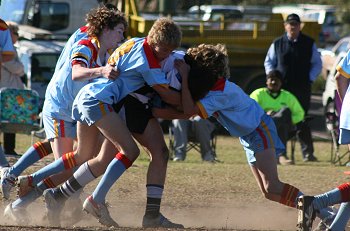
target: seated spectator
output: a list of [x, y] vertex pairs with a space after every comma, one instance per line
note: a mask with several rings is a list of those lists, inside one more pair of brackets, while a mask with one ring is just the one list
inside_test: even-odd
[[[272, 70], [267, 76], [267, 81], [266, 83], [267, 87], [257, 89], [251, 93], [250, 97], [257, 101], [262, 108], [272, 117], [276, 125], [278, 134], [285, 146], [292, 130], [297, 130], [298, 139], [302, 145], [303, 161], [317, 161], [317, 159], [314, 155], [313, 141], [309, 127], [305, 125], [304, 117], [305, 113], [297, 98], [291, 93], [281, 88], [282, 84], [282, 76], [280, 72], [276, 70]], [[293, 164], [291, 160], [290, 161], [285, 153], [281, 153], [279, 160], [280, 164], [284, 165]]]
[[183, 120], [177, 119], [172, 121], [173, 126], [174, 138], [174, 144], [175, 154], [174, 161], [184, 161], [186, 157], [186, 151], [188, 139], [188, 134], [192, 133], [197, 141], [200, 143], [201, 156], [203, 161], [207, 161], [211, 162], [215, 161], [215, 155], [210, 143], [211, 137], [211, 133], [215, 130], [215, 125], [208, 120], [202, 119], [198, 116], [197, 116], [190, 120]]

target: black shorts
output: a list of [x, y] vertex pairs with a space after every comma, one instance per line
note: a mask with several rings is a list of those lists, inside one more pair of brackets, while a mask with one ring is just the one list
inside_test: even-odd
[[113, 105], [114, 110], [118, 113], [121, 111], [123, 111], [120, 113], [124, 113], [124, 117], [126, 118], [126, 124], [130, 132], [133, 133], [143, 134], [147, 126], [150, 119], [154, 118], [152, 112], [152, 110], [149, 104], [144, 104], [134, 97], [130, 95], [127, 95], [124, 99], [117, 104]]

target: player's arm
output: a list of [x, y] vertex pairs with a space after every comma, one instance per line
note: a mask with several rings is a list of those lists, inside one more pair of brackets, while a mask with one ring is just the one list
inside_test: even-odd
[[178, 106], [182, 105], [181, 104], [181, 95], [180, 93], [162, 85], [153, 85], [152, 87], [160, 96], [163, 101], [171, 105]]
[[117, 70], [112, 66], [108, 64], [106, 66], [93, 68], [89, 68], [83, 63], [78, 62], [80, 63], [73, 64], [72, 71], [72, 79], [76, 81], [83, 81], [93, 79], [97, 77], [101, 77], [102, 76], [109, 79], [114, 80], [119, 76], [119, 71]]
[[169, 107], [170, 108], [153, 108], [152, 111], [154, 117], [163, 119], [167, 120], [180, 119], [188, 119], [191, 117], [188, 115], [186, 115], [179, 111], [173, 108]]
[[200, 113], [200, 109], [199, 108], [193, 100], [189, 90], [188, 83], [188, 75], [190, 70], [190, 66], [186, 64], [184, 60], [176, 60], [175, 62], [175, 66], [178, 70], [182, 78], [182, 89], [181, 93], [182, 103], [182, 107], [185, 115], [190, 116], [194, 115], [198, 115]]

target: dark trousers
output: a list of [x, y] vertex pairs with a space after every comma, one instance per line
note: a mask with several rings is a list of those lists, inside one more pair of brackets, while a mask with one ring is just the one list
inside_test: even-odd
[[[291, 112], [289, 108], [285, 107], [283, 108], [271, 115], [271, 116], [275, 123], [278, 135], [283, 144], [286, 146], [288, 140], [290, 136], [290, 132], [292, 131], [293, 127], [292, 121], [291, 118]], [[282, 153], [282, 155], [286, 156], [286, 153]]]
[[308, 121], [303, 121], [297, 124], [297, 133], [298, 139], [301, 145], [302, 153], [303, 157], [306, 158], [309, 156], [313, 156], [314, 152], [314, 149], [312, 137], [311, 130], [307, 122]]
[[4, 152], [7, 154], [11, 154], [15, 153], [16, 134], [14, 133], [4, 133], [3, 136], [4, 148]]
[[[295, 126], [292, 123], [291, 116], [291, 112], [289, 108], [285, 107], [280, 110], [271, 116], [275, 123], [277, 130], [279, 136], [283, 144], [286, 146], [288, 139], [290, 139], [293, 131], [296, 131], [296, 134], [301, 145], [301, 147], [303, 158], [307, 158], [309, 156], [313, 156], [314, 150], [313, 142], [312, 137], [311, 130], [306, 120], [299, 123]], [[285, 155], [287, 154], [282, 154]]]

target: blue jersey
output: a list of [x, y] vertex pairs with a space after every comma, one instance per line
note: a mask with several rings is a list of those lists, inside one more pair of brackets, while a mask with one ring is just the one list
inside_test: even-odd
[[[350, 130], [350, 115], [349, 117], [350, 111], [350, 88], [348, 87], [342, 104], [340, 118], [339, 123], [339, 127], [345, 129]], [[347, 54], [341, 61], [337, 66], [337, 71], [343, 76], [349, 79], [350, 79], [350, 51], [348, 51]]]
[[7, 25], [4, 21], [0, 19], [0, 52], [3, 54], [13, 54], [14, 56], [15, 52], [14, 47], [12, 41], [10, 30], [9, 30]]
[[96, 38], [78, 40], [71, 48], [70, 56], [66, 58], [61, 67], [56, 70], [46, 90], [43, 114], [47, 115], [54, 118], [69, 121], [73, 121], [71, 117], [72, 105], [75, 97], [81, 88], [86, 85], [89, 81], [73, 81], [72, 76], [72, 66], [76, 64], [83, 64], [89, 68], [93, 68], [101, 66], [101, 62], [98, 56], [99, 46]]
[[62, 68], [63, 65], [67, 58], [68, 59], [69, 59], [71, 51], [73, 44], [80, 40], [89, 38], [88, 37], [87, 31], [88, 27], [86, 26], [82, 26], [84, 27], [81, 27], [73, 33], [69, 39], [66, 43], [64, 47], [56, 64], [55, 71], [58, 69]]
[[240, 88], [235, 84], [225, 79], [220, 79], [209, 93], [196, 104], [200, 110], [200, 116], [203, 118], [207, 118], [210, 116], [214, 116], [220, 123], [224, 127], [228, 130], [231, 135], [239, 137], [247, 135], [254, 131], [258, 127], [261, 122], [262, 117], [265, 113], [263, 109]]
[[162, 72], [160, 63], [157, 60], [147, 42], [146, 38], [134, 38], [129, 40], [116, 49], [111, 56], [108, 61], [109, 64], [114, 65], [116, 69], [120, 71], [119, 77], [115, 81], [100, 78], [96, 79], [91, 83], [88, 84], [81, 90], [86, 92], [94, 98], [107, 104], [117, 103], [128, 94], [142, 87], [143, 87], [146, 82], [149, 86], [162, 85], [169, 86], [164, 72]]

